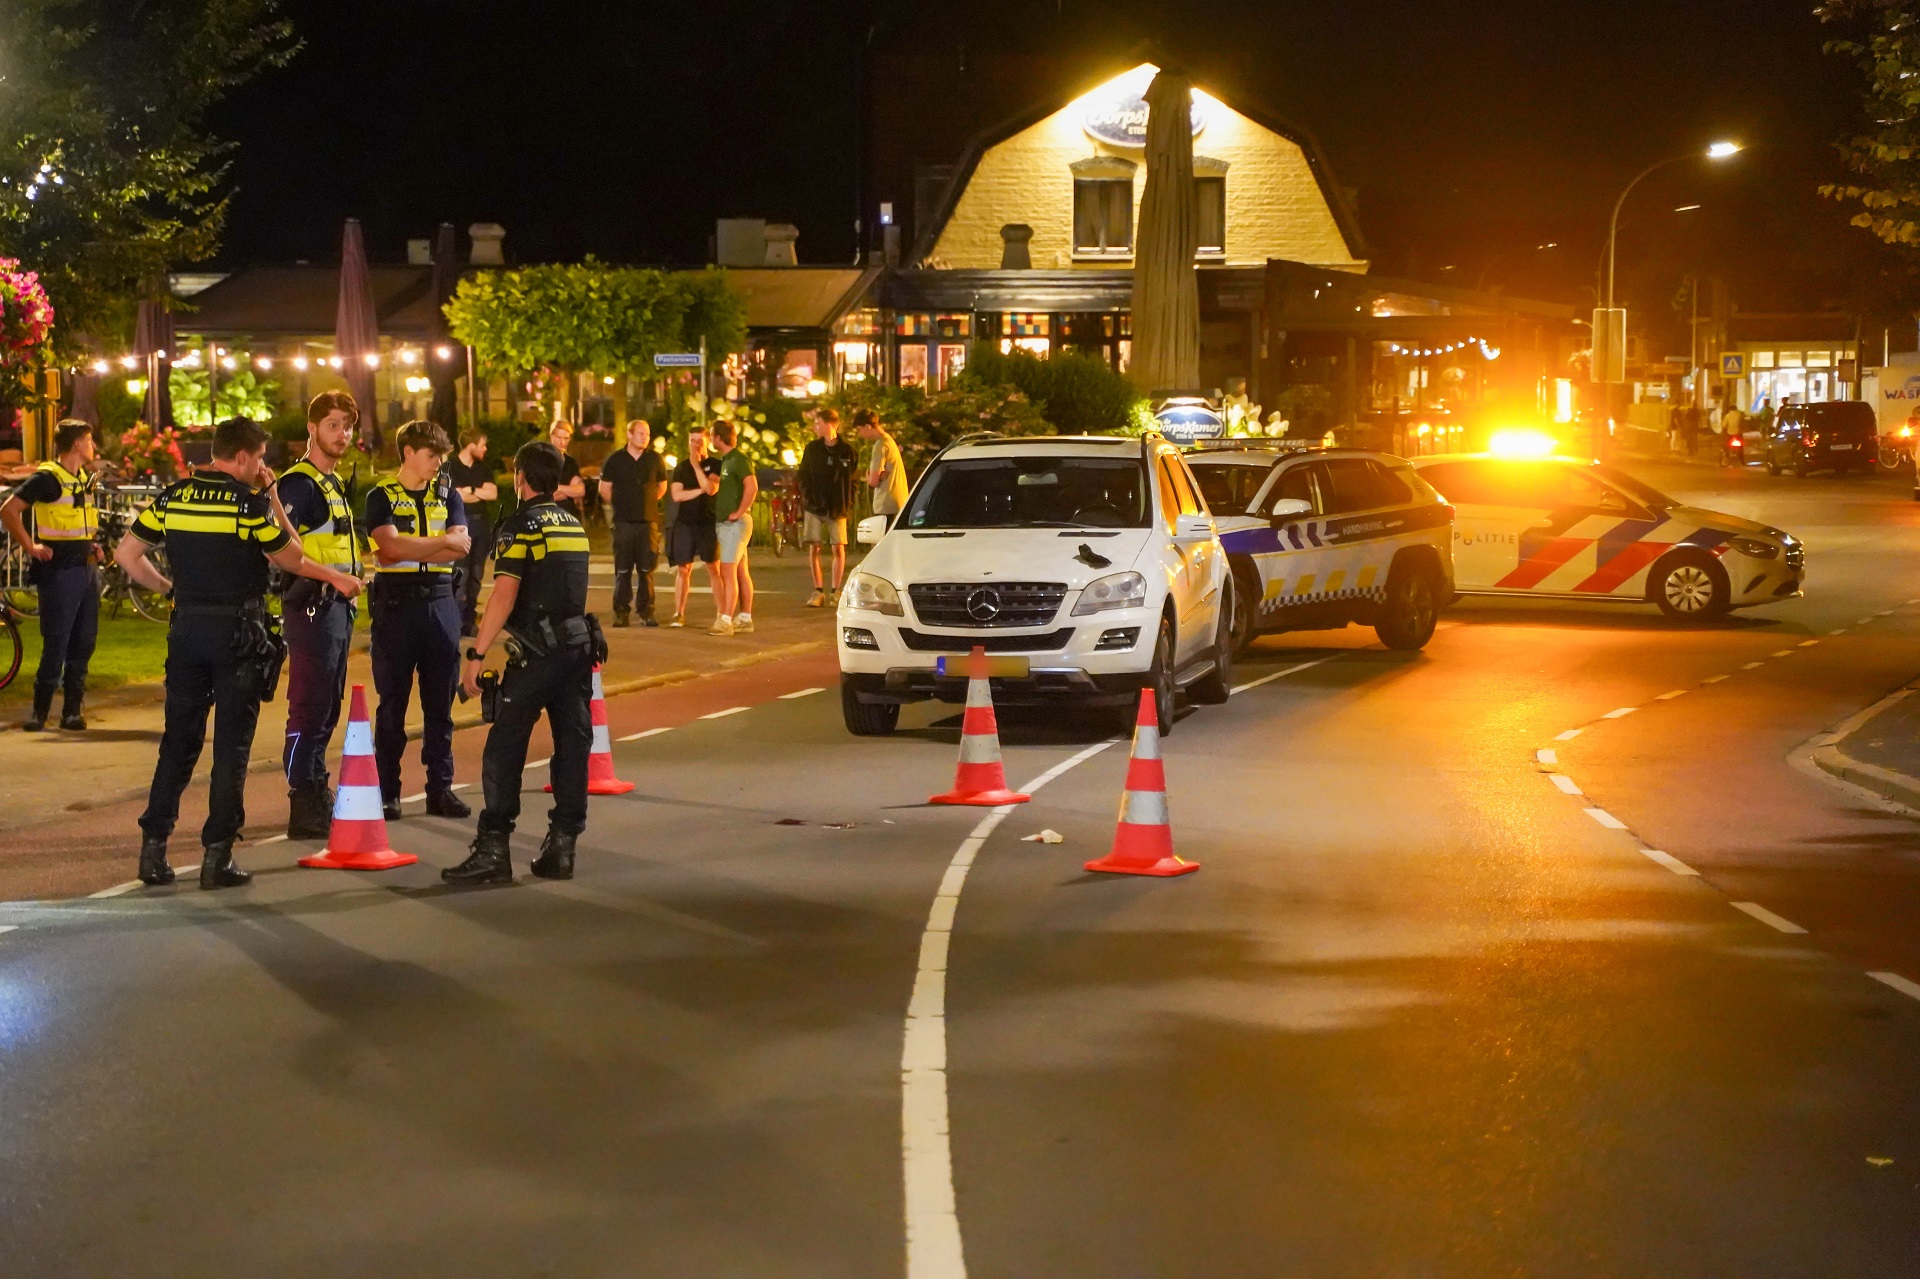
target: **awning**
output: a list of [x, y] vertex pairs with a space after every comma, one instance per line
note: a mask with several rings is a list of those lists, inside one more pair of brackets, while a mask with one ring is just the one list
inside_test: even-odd
[[763, 334], [778, 332], [828, 332], [850, 310], [862, 302], [880, 271], [876, 269], [802, 267], [728, 268], [725, 274], [730, 285], [744, 298], [748, 331]]
[[[185, 334], [222, 337], [242, 335], [309, 338], [331, 343], [335, 331], [339, 283], [339, 269], [330, 265], [266, 266], [241, 269], [219, 283], [193, 295], [175, 315], [176, 329]], [[388, 336], [425, 342], [437, 336], [431, 270], [429, 266], [371, 266], [367, 275], [380, 331]]]

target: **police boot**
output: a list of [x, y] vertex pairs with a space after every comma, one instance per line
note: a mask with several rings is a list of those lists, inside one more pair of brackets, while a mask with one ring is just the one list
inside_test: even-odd
[[444, 881], [454, 885], [469, 886], [513, 882], [510, 854], [510, 835], [505, 832], [483, 830], [477, 833], [469, 857], [457, 866], [443, 870], [441, 874]]
[[229, 887], [244, 886], [251, 881], [252, 875], [236, 866], [233, 861], [232, 850], [232, 841], [228, 840], [205, 848], [199, 879], [200, 888], [207, 890]]
[[555, 880], [567, 880], [573, 878], [576, 836], [550, 829], [542, 845], [540, 854], [531, 866], [532, 873], [541, 878]]
[[433, 816], [461, 819], [471, 816], [472, 811], [469, 805], [451, 791], [428, 792], [426, 803], [426, 812]]
[[83, 693], [69, 693], [64, 696], [60, 725], [61, 730], [78, 731], [86, 729], [87, 724], [81, 713], [83, 698]]
[[36, 692], [33, 699], [33, 708], [30, 717], [21, 724], [23, 731], [34, 732], [43, 731], [50, 713], [52, 697], [50, 693], [43, 697]]
[[288, 791], [289, 813], [286, 833], [289, 840], [326, 839], [331, 833], [332, 804], [327, 786], [321, 783]]
[[139, 857], [139, 863], [137, 876], [140, 882], [149, 886], [163, 886], [173, 883], [177, 875], [167, 860], [168, 840], [149, 836], [143, 839]]

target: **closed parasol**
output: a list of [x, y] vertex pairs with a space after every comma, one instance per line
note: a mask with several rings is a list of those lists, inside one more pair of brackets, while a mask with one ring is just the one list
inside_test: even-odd
[[1195, 257], [1199, 240], [1193, 169], [1191, 80], [1183, 71], [1165, 68], [1157, 73], [1145, 96], [1149, 111], [1146, 139], [1146, 182], [1142, 200], [1134, 270], [1132, 368], [1137, 381], [1148, 390], [1193, 389], [1199, 383], [1199, 311]]
[[377, 450], [381, 441], [378, 408], [375, 399], [375, 375], [380, 347], [377, 317], [372, 296], [362, 226], [358, 219], [348, 218], [344, 226], [336, 324], [336, 353], [343, 363], [340, 370], [358, 407], [361, 443], [369, 452]]
[[175, 426], [170, 387], [171, 360], [175, 352], [176, 338], [172, 314], [157, 299], [139, 302], [136, 316], [135, 353], [143, 359], [145, 376], [148, 383], [141, 419], [155, 428]]
[[440, 358], [439, 351], [451, 347], [452, 341], [444, 311], [459, 282], [461, 266], [458, 260], [457, 233], [453, 223], [439, 224], [433, 247], [431, 280], [435, 305], [433, 315], [433, 351], [427, 365], [433, 396], [428, 416], [430, 420], [443, 427], [451, 437], [457, 435], [458, 421], [457, 385], [464, 368], [462, 364], [450, 358]]

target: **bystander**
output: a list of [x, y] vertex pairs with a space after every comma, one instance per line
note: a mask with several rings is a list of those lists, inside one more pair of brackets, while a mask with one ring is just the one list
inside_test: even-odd
[[651, 447], [650, 424], [643, 419], [627, 423], [625, 446], [605, 460], [598, 479], [598, 494], [610, 512], [615, 579], [612, 600], [615, 628], [630, 625], [630, 610], [637, 591], [641, 625], [656, 628], [653, 574], [661, 547], [660, 501], [668, 485], [664, 461]]
[[909, 490], [901, 453], [894, 438], [881, 427], [875, 412], [870, 409], [855, 410], [852, 421], [857, 434], [871, 445], [866, 475], [867, 484], [872, 491], [872, 508], [875, 514], [886, 516], [889, 527], [906, 502]]
[[668, 534], [668, 561], [674, 572], [675, 606], [669, 627], [684, 627], [693, 568], [696, 561], [706, 564], [709, 585], [717, 604], [720, 598], [717, 564], [718, 552], [712, 496], [719, 486], [719, 460], [706, 457], [706, 435], [696, 426], [689, 433], [688, 456], [675, 467], [670, 480], [670, 494], [676, 506], [676, 515]]
[[445, 465], [455, 490], [464, 503], [470, 542], [467, 558], [459, 564], [460, 580], [457, 585], [462, 637], [471, 637], [477, 634], [477, 602], [482, 586], [485, 568], [493, 547], [493, 523], [490, 504], [498, 499], [498, 490], [493, 468], [485, 463], [489, 445], [487, 434], [478, 428], [468, 428], [460, 434], [460, 451]]
[[710, 428], [715, 448], [721, 459], [713, 501], [716, 523], [718, 551], [718, 586], [715, 621], [708, 634], [725, 636], [753, 632], [754, 589], [749, 566], [749, 550], [753, 529], [752, 508], [758, 493], [758, 483], [750, 461], [737, 447], [736, 426], [725, 420]]
[[[830, 407], [822, 407], [813, 416], [812, 425], [816, 438], [807, 444], [800, 460], [798, 477], [804, 515], [802, 539], [808, 550], [813, 590], [805, 606], [819, 608], [832, 604], [845, 581], [847, 521], [851, 508], [858, 460], [854, 448], [840, 437], [839, 415]], [[823, 570], [823, 548], [830, 548], [832, 561], [831, 590], [827, 588]]]
[[568, 452], [574, 434], [572, 424], [564, 419], [556, 419], [551, 425], [549, 433], [551, 445], [560, 453], [562, 461], [561, 481], [554, 493], [554, 499], [558, 505], [578, 519], [582, 518], [586, 486], [578, 463]]

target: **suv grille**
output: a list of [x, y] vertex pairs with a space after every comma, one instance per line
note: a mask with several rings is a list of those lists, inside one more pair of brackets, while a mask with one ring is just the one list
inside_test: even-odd
[[1068, 627], [1049, 633], [1034, 635], [956, 636], [929, 634], [903, 627], [898, 632], [903, 644], [911, 651], [924, 652], [965, 653], [977, 646], [990, 653], [1053, 652], [1064, 649], [1073, 638], [1074, 628]]
[[926, 583], [909, 585], [908, 591], [916, 616], [924, 625], [951, 628], [1039, 627], [1053, 623], [1067, 592], [1065, 583], [1008, 582], [1004, 583]]

